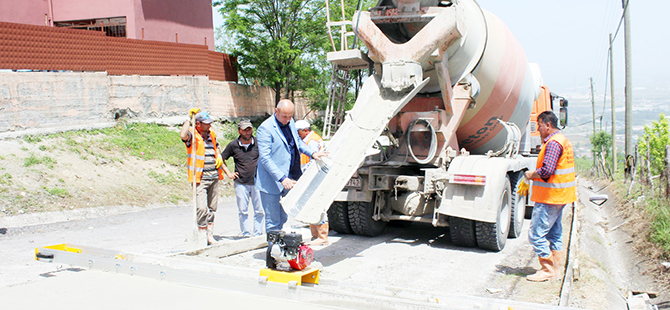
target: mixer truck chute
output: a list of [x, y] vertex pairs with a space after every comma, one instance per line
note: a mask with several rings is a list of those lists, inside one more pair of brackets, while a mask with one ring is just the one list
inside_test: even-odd
[[[354, 33], [364, 42], [377, 73], [367, 78], [353, 107], [326, 146], [331, 156], [310, 166], [287, 196], [282, 199], [282, 206], [291, 217], [303, 222], [317, 223], [326, 209], [332, 228], [339, 232], [371, 236], [379, 235], [389, 221], [427, 222], [437, 227], [449, 227], [452, 242], [462, 246], [476, 246], [497, 252], [503, 248], [508, 237], [518, 237], [521, 231], [527, 202], [515, 193], [523, 172], [534, 167], [536, 158], [531, 157], [531, 112], [543, 106], [533, 103], [549, 90], [543, 87], [538, 67], [527, 63], [523, 49], [503, 23], [472, 0], [448, 1], [426, 0], [381, 0], [375, 8], [354, 14]], [[347, 62], [346, 55], [361, 55], [356, 53], [337, 51], [327, 55], [335, 64]]]

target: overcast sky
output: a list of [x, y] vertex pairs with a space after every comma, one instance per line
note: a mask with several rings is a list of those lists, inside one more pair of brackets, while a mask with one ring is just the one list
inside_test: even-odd
[[[478, 0], [480, 6], [501, 18], [523, 46], [529, 62], [539, 63], [544, 81], [552, 91], [565, 96], [589, 96], [589, 77], [593, 77], [596, 98], [602, 97], [609, 79], [606, 75], [608, 68], [607, 59], [608, 35], [615, 32], [623, 11], [622, 0]], [[659, 88], [667, 90], [670, 96], [670, 20], [667, 16], [670, 11], [670, 0], [631, 0], [630, 5], [632, 36], [632, 48], [633, 84], [634, 88]], [[614, 44], [616, 96], [623, 93], [624, 81], [624, 30], [622, 24]], [[214, 27], [221, 25], [222, 19], [219, 13], [214, 13]]]

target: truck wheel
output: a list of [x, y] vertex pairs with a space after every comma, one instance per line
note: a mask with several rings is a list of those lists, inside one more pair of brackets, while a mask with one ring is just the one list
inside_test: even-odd
[[510, 223], [509, 235], [507, 236], [510, 238], [518, 238], [521, 234], [524, 222], [526, 206], [525, 203], [525, 199], [519, 195], [517, 191], [523, 177], [522, 174], [524, 172], [514, 172], [509, 174], [511, 185], [513, 191], [511, 194], [511, 211], [512, 217]]
[[454, 217], [450, 217], [449, 220], [449, 225], [450, 237], [452, 241], [456, 246], [469, 247], [477, 247], [477, 242], [475, 228], [475, 224], [472, 220]]
[[504, 247], [509, 233], [511, 214], [511, 188], [509, 178], [506, 177], [501, 196], [501, 201], [498, 210], [497, 221], [494, 223], [476, 222], [475, 226], [476, 230], [477, 242], [480, 248], [493, 251], [501, 251]]
[[374, 237], [380, 235], [383, 231], [387, 224], [387, 222], [381, 221], [376, 221], [372, 219], [374, 211], [374, 198], [372, 202], [351, 202], [348, 206], [349, 223], [354, 234]]
[[339, 233], [346, 234], [353, 234], [349, 221], [348, 212], [348, 203], [341, 201], [337, 201], [333, 202], [327, 212], [328, 220], [330, 227], [334, 230]]

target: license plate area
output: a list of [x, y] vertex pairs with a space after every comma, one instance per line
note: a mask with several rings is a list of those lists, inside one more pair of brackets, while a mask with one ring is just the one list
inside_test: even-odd
[[346, 183], [345, 188], [350, 189], [355, 189], [359, 190], [362, 189], [362, 179], [359, 177], [353, 177]]

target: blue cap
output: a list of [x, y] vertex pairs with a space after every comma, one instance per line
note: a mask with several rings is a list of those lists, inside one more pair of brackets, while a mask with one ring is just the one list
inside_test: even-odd
[[213, 122], [214, 122], [214, 120], [207, 112], [203, 111], [200, 111], [202, 112], [197, 113], [195, 118], [196, 122], [199, 122], [209, 124]]

